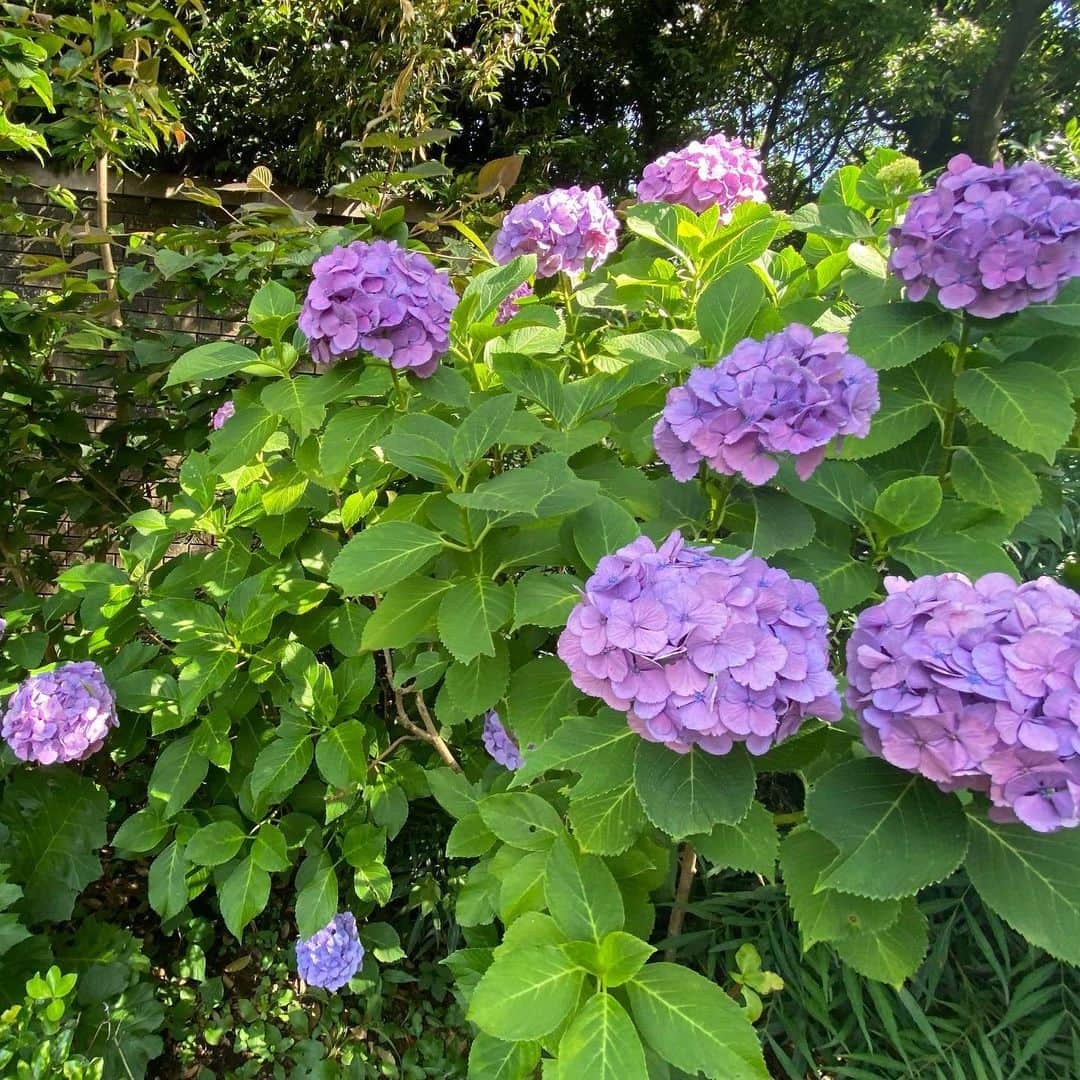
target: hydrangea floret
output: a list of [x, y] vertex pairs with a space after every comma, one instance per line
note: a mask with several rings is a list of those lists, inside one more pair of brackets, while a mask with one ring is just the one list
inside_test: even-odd
[[220, 430], [224, 425], [235, 413], [235, 405], [232, 400], [228, 400], [219, 407], [214, 413], [211, 420], [211, 426], [213, 430]]
[[828, 447], [842, 436], [866, 437], [871, 419], [880, 406], [877, 372], [848, 350], [845, 336], [835, 333], [816, 335], [810, 328], [796, 323], [759, 341], [746, 338], [715, 366], [694, 368], [685, 385], [669, 391], [662, 414], [654, 429], [654, 446], [679, 482], [693, 479], [702, 460], [716, 473], [742, 476], [749, 484], [764, 484], [778, 472], [777, 455], [792, 454], [797, 474], [805, 480], [824, 459]]
[[599, 185], [584, 189], [576, 185], [565, 189], [556, 189], [518, 204], [507, 213], [494, 241], [493, 256], [502, 265], [521, 255], [534, 254], [537, 258], [537, 277], [553, 277], [561, 271], [576, 273], [584, 269], [586, 259], [598, 266], [616, 249], [619, 224]]
[[994, 318], [1055, 297], [1066, 282], [1080, 274], [1080, 182], [1068, 179], [1033, 161], [1012, 166], [975, 164], [966, 154], [954, 156], [932, 191], [913, 198], [902, 223], [890, 230], [889, 268], [904, 283], [908, 299], [921, 300], [933, 291], [940, 305], [986, 318]]
[[370, 242], [360, 241], [337, 247], [314, 262], [312, 277], [299, 320], [299, 327], [307, 338], [312, 359], [324, 365], [363, 350], [388, 361], [394, 369], [408, 369], [421, 378], [431, 376], [449, 345], [450, 316], [459, 300], [444, 272], [437, 270], [421, 252], [409, 250], [392, 241], [378, 240]]
[[890, 763], [928, 778], [946, 791], [964, 788], [987, 793], [993, 805], [989, 815], [996, 821], [1020, 821], [1040, 833], [1080, 824], [1080, 597], [1046, 576], [1020, 585], [1003, 573], [990, 573], [974, 581], [956, 572], [914, 579], [885, 578], [887, 599], [861, 612], [847, 646], [848, 704], [856, 711], [867, 747]]
[[484, 747], [493, 760], [510, 770], [517, 770], [523, 763], [523, 759], [516, 741], [505, 728], [497, 712], [491, 709], [485, 716], [482, 737]]
[[658, 547], [644, 536], [599, 561], [558, 642], [558, 654], [569, 668], [575, 686], [627, 715], [629, 724], [642, 738], [684, 753], [695, 745], [712, 754], [726, 754], [738, 742], [759, 755], [796, 731], [807, 717], [837, 720], [841, 712], [834, 676], [828, 670], [827, 614], [813, 585], [796, 579], [747, 552], [733, 559], [710, 555], [708, 548], [690, 547], [676, 530]]
[[10, 698], [0, 726], [0, 735], [18, 759], [43, 765], [83, 760], [101, 748], [110, 730], [118, 725], [115, 700], [99, 666], [89, 661], [63, 663], [52, 670], [32, 675], [23, 682]]
[[359, 939], [356, 920], [352, 912], [342, 912], [335, 915], [325, 927], [309, 938], [298, 940], [295, 946], [299, 976], [309, 985], [332, 991], [336, 991], [347, 984], [361, 967], [364, 955], [364, 949]]
[[643, 202], [658, 201], [679, 204], [699, 213], [714, 205], [720, 206], [722, 222], [729, 221], [736, 206], [745, 202], [766, 202], [766, 185], [757, 151], [736, 139], [717, 132], [701, 142], [695, 140], [682, 149], [664, 154], [645, 168], [636, 190], [638, 199]]

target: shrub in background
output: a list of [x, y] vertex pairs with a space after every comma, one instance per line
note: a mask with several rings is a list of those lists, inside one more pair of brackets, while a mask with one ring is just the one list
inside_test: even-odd
[[[1030, 942], [1077, 964], [1080, 833], [989, 822], [983, 794], [955, 793], [867, 753], [853, 718], [837, 717], [824, 628], [881, 595], [885, 576], [1018, 574], [1002, 543], [1053, 541], [1061, 487], [1056, 458], [1074, 444], [1076, 281], [1052, 300], [991, 321], [902, 298], [887, 268], [890, 232], [918, 180], [909, 162], [882, 150], [866, 166], [841, 169], [814, 204], [784, 216], [753, 200], [731, 210], [643, 202], [626, 210], [620, 251], [603, 242], [510, 314], [503, 305], [539, 274], [535, 251], [495, 265], [479, 242], [471, 260], [451, 259], [457, 304], [431, 282], [439, 249], [400, 257], [406, 231], [391, 211], [358, 237], [387, 257], [370, 275], [336, 253], [309, 284], [308, 266], [340, 245], [341, 231], [306, 231], [248, 305], [249, 343], [217, 342], [184, 352], [168, 369], [167, 390], [232, 402], [234, 413], [191, 446], [168, 508], [133, 513], [118, 566], [88, 562], [62, 573], [55, 597], [18, 596], [5, 612], [10, 640], [38, 642], [36, 663], [9, 665], [12, 687], [45, 657], [100, 665], [122, 721], [100, 752], [76, 768], [10, 766], [0, 801], [0, 858], [23, 893], [13, 913], [33, 925], [67, 921], [82, 890], [99, 876], [102, 844], [147, 872], [146, 895], [166, 934], [187, 935], [193, 908], [212, 913], [241, 944], [271, 914], [321, 953], [300, 971], [338, 985], [358, 962], [357, 990], [392, 980], [401, 943], [377, 913], [408, 885], [392, 875], [393, 846], [434, 801], [453, 822], [445, 844], [461, 946], [445, 958], [477, 1031], [469, 1055], [470, 1076], [533, 1076], [542, 1059], [561, 1074], [642, 1077], [673, 1068], [721, 1078], [768, 1075], [754, 1019], [776, 983], [747, 952], [726, 974], [743, 1007], [717, 981], [654, 953], [676, 939], [699, 865], [779, 876], [805, 950], [823, 941], [838, 962], [867, 978], [899, 986], [920, 967], [930, 942], [918, 894], [957, 873]], [[659, 414], [680, 443], [716, 447], [679, 480], [653, 455]], [[305, 374], [300, 289], [341, 359]], [[389, 364], [354, 345], [410, 318], [423, 332], [393, 340]], [[51, 945], [40, 935], [13, 944], [4, 958], [14, 971], [39, 968]], [[815, 355], [758, 363], [768, 334]], [[175, 540], [193, 531], [213, 539], [212, 552], [171, 554]], [[424, 351], [413, 376], [394, 370], [397, 346]], [[684, 379], [708, 409], [677, 412]], [[326, 933], [343, 912], [356, 919], [358, 937]], [[1046, 628], [1067, 639], [1076, 618]]]

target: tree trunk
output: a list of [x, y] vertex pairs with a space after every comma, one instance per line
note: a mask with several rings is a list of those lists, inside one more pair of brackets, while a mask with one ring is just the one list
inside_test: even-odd
[[970, 122], [966, 142], [966, 150], [978, 163], [990, 163], [999, 156], [998, 139], [1002, 123], [1005, 103], [1021, 58], [1038, 35], [1041, 16], [1050, 7], [1052, 0], [1012, 0], [1010, 13], [1001, 30], [995, 54], [981, 81], [973, 90], [969, 99]]

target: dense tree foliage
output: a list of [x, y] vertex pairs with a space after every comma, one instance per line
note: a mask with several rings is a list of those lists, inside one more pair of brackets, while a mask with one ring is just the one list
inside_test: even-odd
[[510, 70], [533, 71], [546, 65], [555, 9], [552, 0], [299, 0], [275, 5], [261, 0], [210, 0], [191, 70], [174, 73], [192, 140], [176, 163], [187, 171], [228, 179], [262, 163], [292, 182], [314, 185], [350, 177], [358, 168], [356, 148], [342, 145], [377, 129], [408, 136], [444, 123], [461, 107], [489, 110], [498, 99], [501, 83]]
[[888, 140], [933, 168], [963, 147], [984, 159], [994, 154], [998, 135], [1023, 142], [1064, 127], [1080, 72], [1080, 17], [1073, 6], [1041, 0], [787, 0], [709, 0], [703, 3], [686, 0], [457, 0], [453, 3], [327, 0], [296, 0], [275, 6], [255, 0], [210, 0], [190, 70], [171, 73], [192, 137], [174, 165], [211, 176], [240, 175], [261, 162], [294, 183], [323, 184], [347, 179], [363, 166], [350, 142], [389, 125], [404, 135], [443, 125], [457, 131], [447, 159], [459, 167], [521, 151], [529, 156], [525, 175], [538, 181], [598, 179], [617, 192], [627, 191], [647, 161], [692, 137], [723, 129], [763, 148], [776, 199], [791, 204], [817, 190], [828, 171]]
[[[968, 143], [974, 108], [993, 115], [993, 130], [1026, 140], [1034, 133], [1058, 131], [1065, 123], [1080, 69], [1080, 19], [1070, 5], [1039, 3], [1034, 22], [1021, 25], [1022, 58], [1001, 51], [1017, 45], [1017, 28], [1030, 5], [1010, 0], [838, 0], [825, 4], [799, 0], [743, 0], [739, 3], [636, 0], [601, 5], [592, 0], [567, 0], [561, 5], [553, 48], [558, 66], [544, 73], [516, 73], [504, 94], [501, 113], [470, 116], [463, 141], [474, 158], [526, 146], [539, 160], [535, 169], [553, 178], [592, 175], [622, 190], [657, 153], [713, 130], [725, 130], [763, 147], [775, 191], [788, 203], [817, 190], [828, 171], [884, 140], [900, 146], [932, 168]], [[972, 100], [994, 70], [1004, 79], [999, 96]]]

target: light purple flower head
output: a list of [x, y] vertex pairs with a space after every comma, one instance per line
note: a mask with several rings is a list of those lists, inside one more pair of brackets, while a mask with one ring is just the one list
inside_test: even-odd
[[419, 377], [431, 376], [449, 345], [450, 316], [459, 300], [444, 272], [437, 270], [423, 254], [401, 247], [394, 241], [377, 240], [340, 246], [314, 262], [313, 275], [299, 320], [299, 326], [308, 339], [311, 357], [322, 365], [363, 350], [388, 361], [394, 369], [411, 369]]
[[1000, 162], [991, 167], [974, 164], [965, 153], [953, 157], [932, 191], [913, 198], [901, 225], [890, 230], [889, 268], [905, 284], [907, 298], [919, 301], [933, 291], [942, 306], [991, 319], [1033, 304], [1052, 300], [1067, 281], [1080, 274], [1080, 182], [1065, 178], [1046, 166], [1032, 162], [1006, 167]]
[[0, 639], [2, 639], [6, 631], [6, 620], [0, 617]]
[[214, 413], [211, 420], [211, 426], [213, 430], [220, 430], [224, 425], [235, 413], [235, 405], [233, 401], [229, 400], [222, 404]]
[[309, 938], [298, 940], [295, 946], [299, 976], [310, 985], [334, 992], [347, 984], [361, 967], [365, 952], [358, 936], [356, 920], [351, 911], [336, 914], [325, 927]]
[[527, 282], [523, 282], [513, 290], [499, 306], [495, 321], [496, 325], [504, 324], [514, 317], [520, 309], [518, 301], [533, 294], [532, 286]]
[[109, 731], [118, 724], [114, 697], [98, 665], [89, 661], [63, 663], [53, 670], [32, 675], [23, 682], [10, 698], [0, 726], [0, 735], [19, 759], [44, 765], [85, 759], [100, 749]]
[[739, 741], [753, 754], [761, 754], [796, 731], [807, 716], [839, 720], [840, 706], [835, 680], [828, 668], [827, 614], [814, 588], [746, 552], [734, 560], [710, 555], [707, 548], [688, 548], [677, 530], [658, 548], [646, 536], [601, 559], [558, 642], [558, 654], [569, 667], [574, 685], [627, 715], [630, 727], [645, 739], [684, 753], [696, 744], [708, 753], [725, 754]]
[[848, 704], [857, 712], [866, 746], [892, 764], [927, 777], [946, 790], [966, 788], [989, 793], [994, 820], [1021, 821], [1040, 833], [1080, 824], [1080, 597], [1048, 577], [1018, 585], [1009, 577], [995, 572], [972, 581], [960, 574], [885, 579], [888, 599], [861, 612], [847, 646]]
[[765, 202], [766, 185], [757, 151], [735, 139], [719, 133], [707, 137], [704, 142], [694, 141], [682, 149], [665, 154], [647, 166], [637, 186], [637, 195], [640, 202], [661, 201], [684, 205], [698, 214], [713, 205], [720, 206], [722, 222], [729, 221], [735, 206], [745, 202]]
[[517, 743], [504, 727], [497, 712], [491, 709], [485, 716], [482, 740], [485, 748], [490, 756], [498, 763], [510, 770], [515, 770], [521, 767], [523, 760]]
[[571, 273], [582, 271], [587, 260], [598, 266], [616, 249], [619, 223], [598, 185], [585, 190], [576, 185], [566, 189], [557, 189], [514, 206], [505, 216], [494, 243], [493, 254], [497, 262], [504, 264], [521, 255], [535, 254], [537, 258], [537, 277], [553, 277], [562, 270]]
[[824, 458], [828, 446], [842, 436], [866, 437], [879, 402], [877, 373], [860, 358], [848, 352], [845, 336], [833, 332], [815, 336], [811, 328], [793, 323], [780, 332], [768, 335], [761, 341], [745, 338], [713, 368], [695, 367], [684, 386], [671, 389], [654, 431], [654, 446], [679, 482], [693, 479], [702, 460], [714, 471], [726, 475], [739, 474], [750, 484], [766, 483], [779, 470], [775, 455], [792, 454], [798, 475], [805, 480]]

